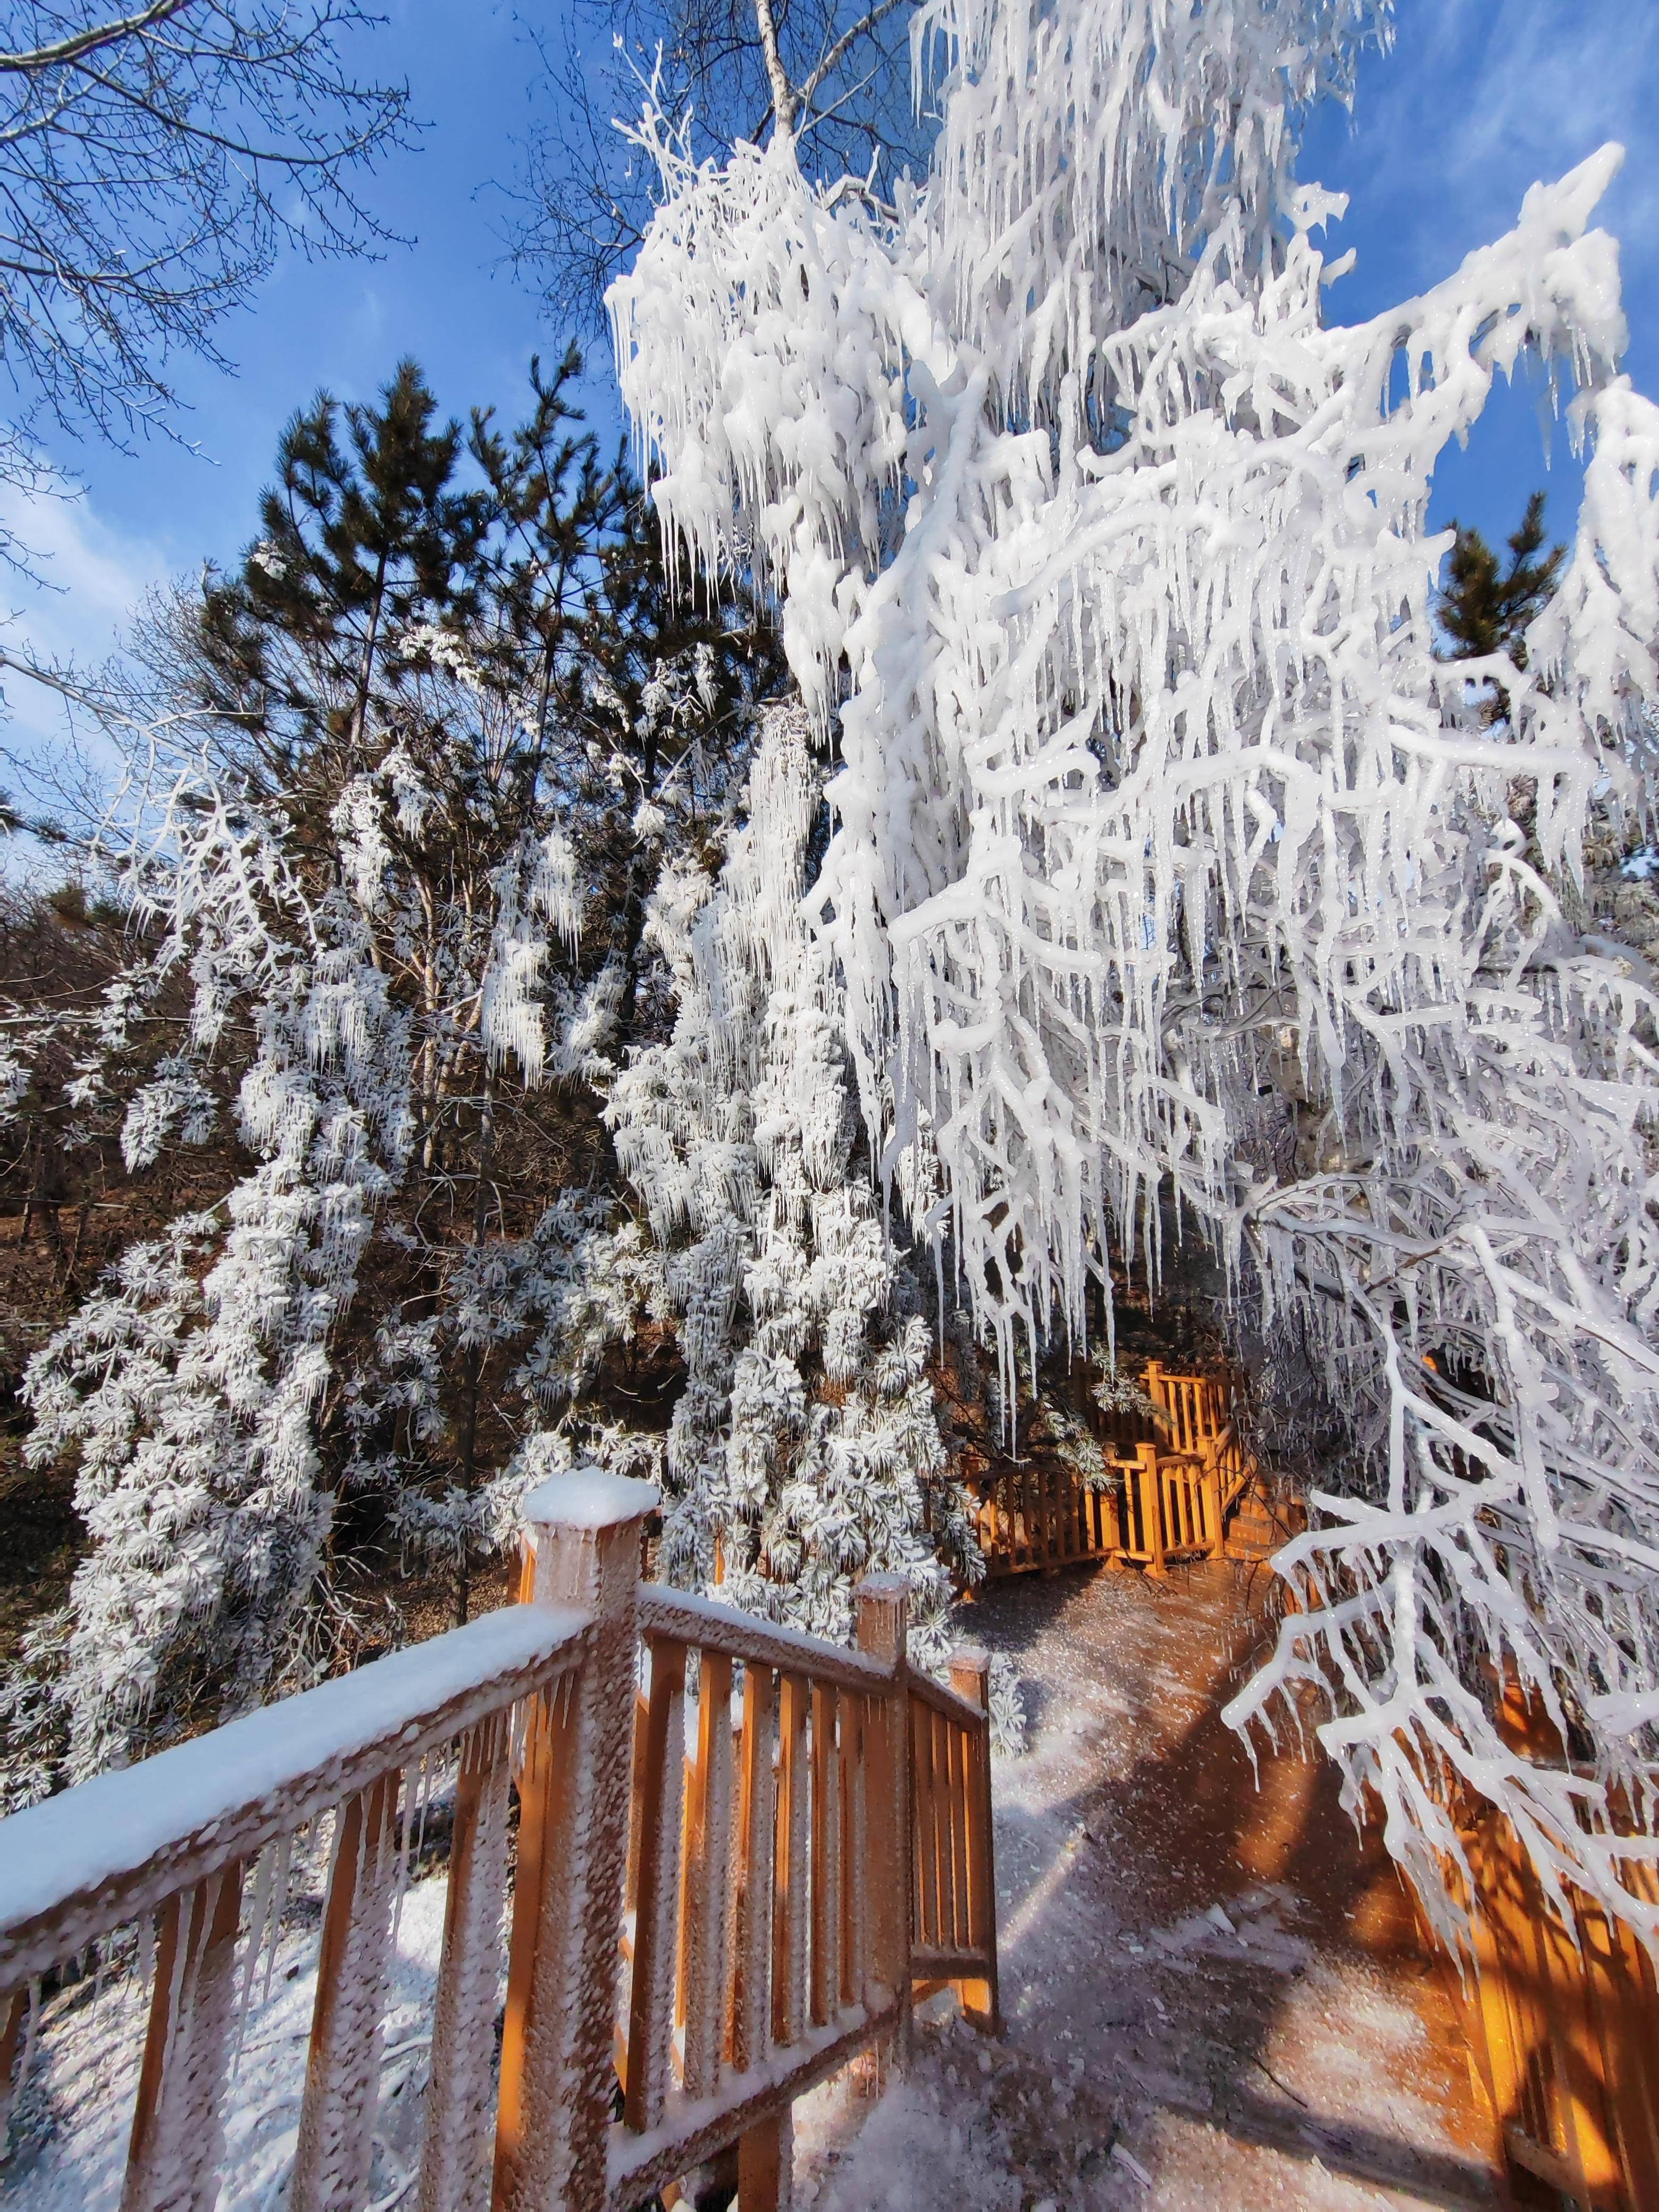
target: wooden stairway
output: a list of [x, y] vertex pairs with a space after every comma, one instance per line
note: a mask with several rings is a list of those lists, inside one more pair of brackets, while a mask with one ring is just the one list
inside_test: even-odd
[[[1256, 1462], [1237, 1433], [1233, 1416], [1235, 1387], [1231, 1378], [1176, 1374], [1152, 1361], [1146, 1367], [1144, 1388], [1161, 1416], [1158, 1442], [1101, 1438], [1107, 1462], [1104, 1480], [1092, 1484], [1068, 1468], [1053, 1464], [1016, 1468], [986, 1477], [979, 1485], [978, 1531], [988, 1575], [993, 1577], [1091, 1563], [1138, 1566], [1156, 1578], [1172, 1564], [1219, 1556], [1266, 1557], [1276, 1546], [1273, 1518], [1259, 1501]], [[1234, 1553], [1231, 1535], [1244, 1515], [1243, 1541], [1267, 1548]]]

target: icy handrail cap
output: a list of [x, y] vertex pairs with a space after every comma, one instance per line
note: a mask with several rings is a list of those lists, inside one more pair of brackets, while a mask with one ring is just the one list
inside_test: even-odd
[[659, 1493], [655, 1485], [636, 1479], [609, 1474], [590, 1467], [550, 1476], [526, 1498], [521, 1510], [526, 1519], [533, 1523], [597, 1530], [645, 1517], [659, 1504]]
[[873, 1572], [865, 1577], [854, 1589], [853, 1595], [855, 1599], [862, 1595], [876, 1598], [894, 1598], [901, 1595], [908, 1596], [910, 1589], [909, 1583], [904, 1576], [890, 1572]]

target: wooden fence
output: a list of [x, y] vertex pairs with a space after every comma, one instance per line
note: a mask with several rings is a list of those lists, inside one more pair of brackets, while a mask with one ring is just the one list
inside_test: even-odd
[[[1535, 2178], [1584, 2212], [1650, 2212], [1659, 2204], [1659, 1996], [1652, 1960], [1631, 1931], [1581, 1892], [1570, 1889], [1571, 1925], [1545, 1898], [1514, 1827], [1495, 1808], [1486, 1807], [1466, 1828], [1462, 1840], [1475, 1887], [1474, 1972], [1448, 1976], [1462, 2019], [1475, 2075], [1501, 2130], [1504, 2153], [1511, 2168]], [[1652, 1869], [1631, 1864], [1626, 1876], [1656, 1896]]]
[[996, 2023], [997, 1974], [984, 1658], [964, 1654], [948, 1688], [908, 1669], [904, 1584], [873, 1578], [858, 1591], [858, 1650], [847, 1651], [639, 1580], [641, 1527], [656, 1498], [648, 1486], [592, 1475], [555, 1480], [531, 1501], [523, 1602], [0, 1821], [0, 2083], [7, 2091], [46, 1978], [92, 1946], [150, 1972], [121, 2212], [207, 2212], [217, 2197], [241, 1997], [279, 1926], [295, 1850], [327, 1869], [306, 2073], [289, 2198], [293, 2212], [355, 2212], [369, 2203], [390, 1958], [398, 1903], [436, 1797], [447, 1810], [448, 1882], [414, 2193], [421, 2212], [629, 2212], [710, 2154], [736, 2148], [741, 2212], [773, 2212], [787, 2201], [793, 2099], [872, 2044], [903, 2053], [914, 1990], [953, 1983], [975, 2016]]
[[[1468, 2040], [1472, 2071], [1492, 2112], [1510, 2173], [1587, 2212], [1650, 2212], [1659, 2204], [1659, 1990], [1653, 1960], [1630, 1929], [1575, 1886], [1567, 1885], [1565, 1917], [1546, 1896], [1516, 1828], [1493, 1803], [1466, 1794], [1455, 1809], [1468, 1873], [1449, 1860], [1443, 1872], [1453, 1897], [1468, 1911], [1474, 1948], [1459, 1960], [1437, 1952]], [[1498, 1728], [1513, 1749], [1542, 1764], [1560, 1765], [1565, 1752], [1554, 1727], [1512, 1678], [1499, 1693]], [[1637, 1897], [1659, 1904], [1659, 1869], [1634, 1858], [1623, 1862], [1621, 1876]]]
[[1104, 1478], [1092, 1485], [1070, 1468], [1054, 1462], [1010, 1469], [988, 1480], [981, 1489], [976, 1523], [988, 1575], [996, 1577], [1099, 1561], [1109, 1565], [1136, 1565], [1157, 1577], [1173, 1562], [1220, 1555], [1228, 1522], [1255, 1473], [1255, 1463], [1236, 1433], [1231, 1384], [1211, 1377], [1172, 1374], [1152, 1362], [1146, 1375], [1146, 1393], [1165, 1417], [1167, 1442], [1105, 1443]]

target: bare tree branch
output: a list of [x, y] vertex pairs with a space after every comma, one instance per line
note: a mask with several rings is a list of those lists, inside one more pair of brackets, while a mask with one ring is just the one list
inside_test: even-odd
[[194, 0], [153, 0], [153, 4], [131, 15], [94, 25], [47, 46], [15, 52], [0, 52], [0, 72], [27, 72], [76, 63], [99, 48], [114, 45], [160, 24], [194, 3]]
[[878, 3], [838, 38], [815, 68], [800, 91], [799, 102], [802, 110], [811, 110], [818, 90], [860, 40], [871, 35], [878, 26], [901, 4], [901, 0], [878, 0]]
[[138, 429], [167, 428], [176, 402], [170, 363], [182, 355], [217, 362], [216, 325], [248, 296], [286, 245], [315, 255], [369, 252], [389, 236], [357, 196], [357, 182], [385, 153], [412, 139], [406, 87], [360, 80], [346, 48], [380, 21], [356, 0], [155, 0], [118, 16], [91, 0], [0, 0], [0, 347], [17, 397], [0, 433], [0, 483], [38, 486], [55, 431], [126, 442]]
[[878, 198], [878, 182], [926, 166], [933, 123], [915, 112], [910, 94], [908, 18], [898, 0], [574, 0], [556, 40], [539, 40], [544, 114], [525, 143], [510, 238], [513, 261], [562, 314], [592, 326], [603, 323], [603, 293], [649, 222], [653, 182], [617, 125], [637, 117], [647, 95], [685, 127], [696, 156], [720, 155], [740, 139], [762, 143], [769, 124], [794, 137], [798, 155], [814, 174], [830, 180], [849, 169], [869, 173], [872, 196]]

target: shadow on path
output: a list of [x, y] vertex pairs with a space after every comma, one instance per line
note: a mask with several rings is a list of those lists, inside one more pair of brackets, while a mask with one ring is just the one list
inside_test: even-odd
[[[1153, 2203], [1252, 2206], [1269, 2174], [1291, 2190], [1267, 2202], [1393, 2203], [1459, 2206], [1505, 2203], [1493, 2159], [1490, 2119], [1471, 2090], [1461, 2035], [1397, 1876], [1373, 1832], [1359, 1836], [1340, 1805], [1337, 1772], [1323, 1756], [1260, 1750], [1260, 1771], [1219, 1714], [1262, 1630], [1263, 1577], [1218, 1563], [1156, 1584], [1121, 1573], [1003, 1583], [987, 1595], [975, 1624], [1042, 1692], [1033, 1755], [999, 1771], [1005, 1999], [1018, 2037], [1031, 2037], [1057, 2059], [1080, 2051], [1091, 2077], [1119, 2081], [1118, 2124], [1154, 2182]], [[1316, 2177], [1361, 2185], [1332, 2195]]]

